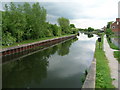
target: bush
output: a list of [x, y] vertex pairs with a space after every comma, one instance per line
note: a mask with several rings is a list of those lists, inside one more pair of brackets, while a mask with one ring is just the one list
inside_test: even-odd
[[120, 51], [114, 51], [114, 57], [117, 58], [117, 59], [120, 64]]
[[49, 37], [53, 36], [52, 31], [53, 30], [46, 30], [45, 34], [47, 38], [48, 37]]
[[16, 38], [15, 38], [10, 35], [12, 34], [8, 32], [5, 34], [3, 34], [2, 43], [2, 45], [4, 45], [8, 46], [16, 42]]
[[107, 37], [110, 37], [113, 33], [111, 29], [107, 29], [105, 32]]
[[74, 28], [71, 29], [71, 34], [75, 34], [78, 33], [78, 29]]

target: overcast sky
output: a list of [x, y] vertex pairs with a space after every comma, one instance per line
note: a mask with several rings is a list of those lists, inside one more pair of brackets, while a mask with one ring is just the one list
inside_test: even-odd
[[[35, 2], [39, 1], [40, 3], [40, 5], [45, 7], [47, 11], [47, 21], [50, 21], [48, 22], [55, 24], [53, 23], [57, 23], [57, 18], [60, 17], [64, 17], [69, 19], [71, 24], [72, 23], [75, 24], [76, 27], [80, 28], [84, 28], [93, 27], [97, 29], [101, 28], [107, 24], [107, 22], [111, 21], [115, 21], [115, 20], [118, 16], [118, 4], [119, 0], [5, 0], [2, 1], [3, 4], [3, 1], [6, 2], [11, 2], [9, 1], [17, 2], [15, 1], [19, 2], [24, 1]], [[2, 7], [0, 3], [0, 5], [0, 10]]]

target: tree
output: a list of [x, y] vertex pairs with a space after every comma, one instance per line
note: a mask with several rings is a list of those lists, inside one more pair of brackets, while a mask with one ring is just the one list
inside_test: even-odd
[[62, 34], [69, 34], [70, 32], [70, 24], [69, 20], [63, 17], [59, 18], [58, 19], [58, 24], [60, 25], [62, 32]]
[[75, 34], [78, 33], [79, 30], [75, 28], [72, 28], [71, 30], [71, 34]]
[[[62, 35], [63, 34], [75, 33], [76, 31], [75, 29], [73, 30], [70, 29], [70, 23], [68, 19], [64, 18], [63, 17], [58, 19], [58, 22], [60, 26], [58, 26], [55, 24], [50, 24], [46, 22], [46, 16], [47, 14], [46, 9], [40, 6], [39, 3], [35, 3], [32, 5], [28, 4], [30, 3], [25, 3], [22, 5], [16, 4], [12, 2], [11, 1], [10, 5], [5, 4], [4, 11], [2, 11], [2, 39], [4, 40], [2, 44], [4, 45], [8, 45], [12, 44], [16, 42], [20, 42], [24, 40], [37, 39], [45, 37], [58, 36]], [[73, 26], [71, 23], [71, 27], [75, 27], [73, 23]], [[11, 40], [8, 40], [9, 39]]]
[[32, 12], [32, 8], [29, 3], [25, 2], [27, 3], [24, 3], [23, 7], [24, 11], [24, 15], [26, 20], [26, 24], [23, 38], [25, 40], [32, 39], [31, 31], [32, 33], [33, 31], [33, 23]]
[[106, 29], [105, 34], [106, 32], [107, 37], [111, 36], [113, 33], [111, 29]]
[[75, 28], [75, 25], [74, 24], [70, 24], [71, 29], [72, 28]]
[[11, 37], [11, 33], [7, 32], [8, 33], [2, 34], [2, 45], [4, 45], [8, 46], [16, 42], [16, 37], [15, 39], [12, 35]]
[[107, 28], [111, 28], [110, 27], [112, 23], [113, 22], [108, 22], [107, 24]]
[[94, 28], [88, 27], [88, 32], [90, 32], [94, 31]]
[[52, 31], [54, 36], [60, 36], [61, 34], [59, 27], [55, 24], [53, 25], [54, 24], [50, 24], [50, 28]]
[[41, 38], [46, 36], [45, 35], [44, 33], [46, 29], [45, 27], [46, 15], [46, 10], [42, 7], [40, 7], [39, 3], [36, 3], [32, 5], [33, 21], [34, 19], [33, 23], [34, 21], [33, 28], [32, 37], [35, 39]]

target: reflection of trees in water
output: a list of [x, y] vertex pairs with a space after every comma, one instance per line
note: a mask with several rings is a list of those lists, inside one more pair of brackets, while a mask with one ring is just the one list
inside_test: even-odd
[[58, 54], [62, 56], [67, 55], [69, 52], [69, 48], [72, 43], [77, 40], [77, 38], [75, 39], [69, 40], [61, 44], [59, 44], [55, 46], [44, 50], [37, 53], [31, 55], [27, 57], [25, 57], [19, 60], [13, 61], [3, 65], [2, 67], [3, 69], [2, 73], [3, 75], [2, 79], [3, 88], [22, 88], [31, 87], [36, 84], [40, 84], [41, 80], [47, 77], [47, 66], [49, 65], [48, 58], [52, 55], [58, 51]]
[[86, 34], [88, 35], [88, 39], [89, 38], [93, 37], [93, 34]]
[[87, 38], [90, 38], [94, 36], [93, 34], [89, 33], [83, 33], [89, 37]]
[[47, 67], [49, 63], [47, 60], [50, 56], [50, 55], [55, 53], [55, 46], [54, 48], [50, 48], [43, 51], [41, 51], [28, 57], [26, 57], [20, 60], [14, 61], [10, 63], [8, 63], [4, 65], [3, 66], [3, 88], [8, 87], [8, 88], [13, 87], [17, 88], [20, 87], [28, 87], [30, 86], [31, 88], [31, 84], [37, 83], [39, 84], [43, 78], [45, 78], [47, 75]]
[[77, 39], [78, 38], [70, 40], [69, 40], [63, 43], [58, 46], [59, 47], [58, 54], [62, 56], [67, 55], [69, 53], [69, 49], [72, 43], [76, 41]]

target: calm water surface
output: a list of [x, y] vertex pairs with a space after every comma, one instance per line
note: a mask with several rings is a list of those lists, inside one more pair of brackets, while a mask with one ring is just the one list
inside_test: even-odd
[[94, 37], [88, 38], [88, 36], [83, 34], [80, 34], [80, 36], [77, 36], [77, 38], [69, 40], [49, 48], [45, 50], [40, 51], [36, 53], [20, 59], [19, 60], [11, 61], [5, 64], [3, 64], [3, 88], [81, 88], [83, 83], [82, 81], [85, 80], [82, 78], [85, 78], [84, 74], [85, 70], [89, 68], [90, 65], [92, 60], [93, 60], [95, 48], [95, 44], [97, 37], [95, 34]]

